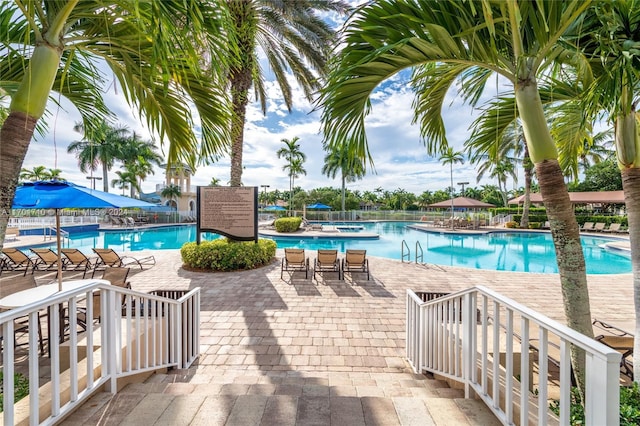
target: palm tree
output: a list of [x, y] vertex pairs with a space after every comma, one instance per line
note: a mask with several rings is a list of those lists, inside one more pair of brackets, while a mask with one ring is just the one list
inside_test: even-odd
[[181, 197], [181, 189], [179, 185], [171, 184], [165, 186], [161, 191], [161, 196], [165, 198], [169, 199], [169, 204], [171, 207], [176, 209], [176, 215], [178, 207], [175, 201]]
[[47, 179], [48, 175], [47, 171], [45, 166], [35, 166], [30, 170], [25, 168], [21, 169], [20, 175], [20, 179], [22, 180], [35, 181], [33, 182]]
[[450, 188], [451, 208], [451, 228], [454, 229], [454, 196], [453, 173], [453, 164], [464, 164], [464, 158], [462, 153], [457, 151], [453, 151], [453, 147], [447, 147], [441, 155], [439, 159], [443, 164], [450, 164], [450, 172], [451, 184]]
[[86, 129], [83, 123], [76, 123], [73, 130], [84, 133], [82, 141], [75, 141], [69, 144], [67, 148], [67, 153], [73, 153], [77, 154], [80, 171], [84, 173], [97, 170], [99, 164], [102, 165], [102, 176], [104, 192], [109, 192], [108, 171], [113, 167], [120, 154], [120, 147], [129, 137], [129, 131], [126, 126], [114, 126], [103, 120], [100, 124]]
[[143, 141], [134, 131], [130, 137], [122, 141], [118, 149], [117, 158], [123, 162], [125, 169], [133, 173], [137, 176], [137, 185], [131, 187], [131, 197], [134, 198], [134, 189], [140, 191], [142, 183], [147, 176], [154, 173], [153, 167], [161, 165], [163, 158], [158, 152], [158, 149], [154, 143], [150, 141]]
[[61, 178], [62, 170], [60, 169], [55, 168], [53, 169], [49, 168], [46, 173], [46, 179], [63, 181], [66, 179]]
[[126, 189], [130, 189], [132, 194], [135, 188], [139, 190], [138, 186], [137, 177], [133, 172], [126, 170], [123, 171], [117, 171], [115, 172], [118, 177], [111, 181], [111, 186], [122, 190], [122, 195], [124, 195]]
[[[508, 198], [507, 181], [510, 176], [517, 183], [517, 176], [513, 161], [510, 159], [503, 158], [494, 163], [490, 163], [488, 168], [490, 173], [489, 177], [497, 180], [499, 190], [502, 195], [502, 204], [504, 207], [508, 207]], [[484, 171], [479, 173], [479, 177], [483, 175]]]
[[290, 212], [294, 211], [293, 210], [293, 206], [294, 186], [295, 178], [299, 177], [302, 174], [306, 175], [306, 171], [303, 166], [304, 161], [304, 157], [296, 157], [291, 160], [287, 165], [283, 166], [283, 170], [288, 170], [288, 174], [290, 178], [289, 207]]
[[[298, 169], [302, 167], [302, 163], [306, 160], [306, 155], [300, 150], [300, 146], [298, 143], [300, 137], [295, 137], [290, 140], [286, 139], [282, 139], [281, 142], [285, 144], [285, 147], [280, 148], [277, 152], [278, 158], [285, 158], [288, 164], [282, 167], [284, 171], [289, 170], [290, 185], [289, 190], [289, 210], [292, 210], [293, 187], [294, 179], [301, 171], [296, 172], [296, 168], [293, 164], [295, 160], [300, 160]], [[302, 171], [306, 174], [303, 168]]]
[[212, 177], [210, 182], [209, 185], [210, 186], [220, 186], [220, 179], [213, 177]]
[[[503, 2], [467, 1], [405, 1], [381, 0], [374, 3], [368, 3], [356, 12], [346, 28], [344, 46], [336, 59], [321, 98], [324, 143], [332, 149], [346, 143], [349, 154], [372, 161], [364, 128], [366, 115], [370, 109], [370, 96], [379, 84], [404, 69], [412, 68], [411, 82], [416, 93], [414, 122], [418, 122], [429, 153], [442, 152], [442, 146], [447, 144], [444, 125], [441, 116], [442, 106], [450, 88], [460, 80], [459, 92], [464, 99], [474, 104], [479, 99], [488, 80], [496, 73], [513, 85], [518, 113], [550, 221], [558, 261], [568, 326], [588, 336], [593, 336], [584, 258], [578, 227], [558, 160], [558, 153], [546, 122], [536, 76], [544, 72], [549, 59], [557, 58], [564, 50], [559, 42], [562, 36], [590, 5], [590, 1], [577, 0], [525, 2], [509, 0]], [[583, 385], [584, 360], [572, 350], [573, 363], [579, 383]]]
[[[3, 2], [0, 11], [0, 35], [5, 50], [0, 57], [3, 85], [13, 85], [9, 113], [0, 130], [0, 163], [1, 211], [10, 208], [22, 164], [35, 129], [44, 113], [52, 90], [69, 100], [80, 112], [86, 130], [102, 122], [110, 115], [103, 98], [106, 88], [115, 82], [106, 79], [99, 67], [109, 66], [108, 76], [114, 76], [126, 100], [145, 118], [148, 128], [170, 144], [167, 150], [169, 162], [184, 161], [193, 164], [200, 158], [205, 161], [227, 150], [229, 137], [228, 125], [230, 111], [224, 90], [224, 72], [228, 67], [224, 52], [228, 46], [226, 34], [221, 30], [223, 15], [216, 0], [194, 0], [187, 2], [153, 2], [134, 0], [128, 2], [39, 0], [29, 3], [28, 7], [19, 2]], [[211, 51], [213, 67], [203, 75], [201, 51]], [[193, 110], [194, 106], [202, 126], [202, 141], [197, 140]], [[0, 242], [5, 231], [8, 218], [4, 215], [0, 220]]]
[[249, 92], [253, 86], [256, 98], [260, 102], [263, 114], [266, 114], [267, 93], [265, 88], [262, 66], [258, 56], [264, 55], [280, 89], [287, 108], [291, 112], [293, 97], [287, 71], [291, 71], [298, 84], [303, 90], [307, 99], [311, 101], [314, 93], [322, 86], [318, 76], [323, 76], [329, 48], [334, 44], [334, 32], [320, 14], [327, 12], [345, 13], [349, 10], [347, 4], [337, 0], [313, 1], [309, 0], [291, 1], [247, 0], [226, 0], [229, 21], [226, 29], [229, 33], [230, 47], [227, 51], [232, 61], [228, 76], [233, 108], [231, 127], [232, 140], [230, 186], [241, 186], [243, 168], [242, 163], [246, 110], [249, 99]]
[[334, 179], [339, 171], [341, 175], [341, 212], [345, 212], [346, 184], [348, 182], [353, 182], [364, 177], [365, 173], [364, 167], [361, 162], [355, 161], [353, 157], [349, 157], [344, 149], [337, 151], [332, 151], [327, 154], [324, 159], [324, 164], [321, 172], [328, 177]]

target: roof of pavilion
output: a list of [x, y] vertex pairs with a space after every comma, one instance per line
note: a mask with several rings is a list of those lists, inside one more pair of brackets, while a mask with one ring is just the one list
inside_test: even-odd
[[[599, 203], [612, 204], [625, 204], [624, 191], [620, 190], [621, 191], [607, 191], [585, 192], [569, 192], [570, 201], [574, 204], [595, 204]], [[541, 193], [531, 193], [530, 196], [531, 203], [543, 203]], [[508, 204], [524, 204], [524, 195], [519, 196], [508, 201]]]

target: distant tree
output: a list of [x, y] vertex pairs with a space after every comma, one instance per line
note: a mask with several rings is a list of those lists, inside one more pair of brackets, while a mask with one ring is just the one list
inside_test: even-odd
[[209, 185], [210, 186], [220, 186], [220, 179], [216, 178], [217, 177], [212, 177], [210, 182]]
[[122, 190], [122, 194], [124, 196], [125, 190], [129, 189], [133, 192], [134, 189], [139, 190], [137, 179], [137, 176], [133, 172], [126, 170], [121, 171], [116, 171], [117, 178], [111, 180], [111, 186]]
[[593, 165], [586, 170], [584, 180], [574, 185], [570, 185], [570, 189], [574, 191], [614, 191], [623, 189], [621, 173], [615, 158], [609, 158]]
[[295, 137], [289, 140], [284, 138], [280, 141], [285, 144], [285, 147], [280, 148], [277, 152], [278, 158], [284, 158], [288, 164], [283, 165], [283, 170], [288, 171], [289, 181], [290, 179], [289, 200], [289, 210], [292, 211], [293, 195], [293, 187], [295, 179], [301, 173], [307, 174], [302, 165], [307, 156], [301, 151], [299, 143], [299, 137]]
[[100, 124], [92, 128], [87, 129], [83, 123], [77, 123], [73, 126], [75, 131], [83, 133], [83, 140], [71, 142], [67, 148], [67, 152], [76, 154], [81, 173], [86, 173], [90, 170], [93, 171], [97, 170], [99, 164], [102, 166], [102, 172], [103, 188], [104, 192], [108, 192], [109, 188], [108, 171], [112, 168], [119, 157], [120, 148], [130, 136], [128, 128], [124, 126], [114, 126], [104, 120]]
[[169, 199], [169, 205], [173, 208], [175, 208], [177, 215], [178, 206], [176, 200], [180, 198], [182, 194], [181, 193], [181, 189], [179, 185], [171, 184], [165, 186], [161, 191], [161, 197]]
[[365, 176], [365, 168], [362, 162], [349, 155], [343, 145], [341, 148], [328, 152], [324, 159], [324, 164], [321, 172], [328, 177], [334, 179], [339, 172], [341, 179], [341, 207], [340, 209], [343, 213], [346, 209], [345, 205], [346, 197], [346, 183], [355, 181]]
[[20, 175], [20, 179], [23, 180], [34, 181], [38, 181], [47, 179], [48, 174], [45, 166], [34, 166], [31, 170], [24, 168], [21, 169]]

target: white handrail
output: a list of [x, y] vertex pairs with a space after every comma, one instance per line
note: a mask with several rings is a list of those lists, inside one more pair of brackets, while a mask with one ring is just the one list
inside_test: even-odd
[[[586, 374], [585, 417], [587, 425], [619, 425], [619, 399], [620, 353], [498, 293], [481, 286], [433, 299], [422, 297], [410, 290], [407, 291], [407, 315], [406, 348], [408, 360], [416, 372], [428, 371], [465, 384], [465, 397], [471, 397], [471, 390], [479, 396], [503, 424], [514, 424], [519, 413], [519, 424], [536, 423], [544, 426], [550, 420], [569, 425], [571, 381], [570, 346], [581, 348], [586, 354]], [[552, 385], [547, 379], [550, 360], [553, 356], [557, 358], [560, 401], [560, 416], [558, 420], [548, 411], [547, 396]], [[537, 392], [533, 392], [531, 351], [537, 352]], [[520, 369], [515, 366], [519, 354]]]
[[[3, 361], [4, 425], [27, 421], [31, 424], [53, 424], [80, 405], [105, 384], [112, 393], [117, 391], [117, 379], [142, 372], [174, 367], [187, 369], [199, 354], [200, 310], [200, 288], [195, 288], [176, 300], [122, 288], [98, 280], [75, 290], [58, 293], [42, 301], [0, 313], [0, 325], [3, 337]], [[14, 320], [25, 316], [29, 317], [29, 330], [37, 330], [38, 311], [49, 310], [50, 336], [60, 336], [60, 330], [78, 330], [79, 324], [77, 306], [80, 299], [86, 308], [86, 331], [79, 335], [75, 332], [68, 332], [69, 340], [61, 344], [57, 338], [50, 339], [49, 356], [52, 381], [40, 387], [38, 379], [29, 381], [29, 396], [14, 404], [14, 375], [17, 359], [14, 339], [5, 337], [14, 335]], [[31, 331], [28, 335], [28, 358], [20, 351], [21, 359], [28, 359], [28, 368], [20, 370], [31, 379], [40, 377], [42, 355], [38, 353], [38, 333]], [[96, 325], [91, 321], [95, 308], [93, 294], [100, 293], [100, 322]], [[60, 309], [62, 305], [69, 316], [61, 321]], [[51, 401], [41, 401], [41, 395], [50, 395]], [[61, 365], [68, 363], [68, 370], [61, 371]], [[79, 360], [79, 355], [84, 353], [87, 357]]]

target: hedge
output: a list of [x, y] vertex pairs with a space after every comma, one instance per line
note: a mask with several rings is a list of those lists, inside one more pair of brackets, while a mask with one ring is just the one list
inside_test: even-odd
[[222, 238], [211, 241], [204, 241], [199, 245], [194, 242], [190, 242], [183, 245], [181, 249], [181, 254], [184, 265], [190, 268], [212, 271], [229, 271], [253, 269], [269, 264], [275, 256], [277, 245], [275, 241], [268, 239], [259, 239], [257, 244], [254, 242], [241, 242], [230, 240], [226, 238]]
[[276, 220], [274, 224], [277, 232], [284, 233], [291, 233], [296, 231], [299, 229], [302, 222], [302, 217], [288, 217], [286, 218], [281, 218]]

